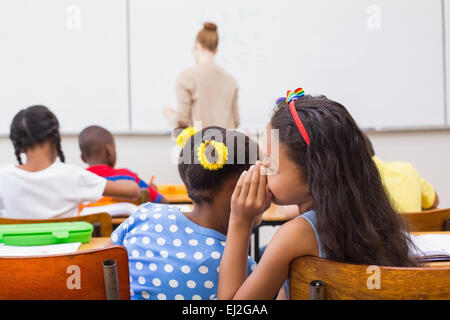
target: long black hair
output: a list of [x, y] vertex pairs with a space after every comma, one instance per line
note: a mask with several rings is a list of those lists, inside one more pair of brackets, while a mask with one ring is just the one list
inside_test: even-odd
[[[236, 130], [230, 130], [215, 126], [210, 126], [199, 131], [187, 141], [180, 153], [178, 164], [178, 170], [181, 178], [186, 187], [189, 196], [194, 203], [198, 204], [211, 202], [214, 196], [214, 192], [220, 189], [227, 180], [233, 178], [237, 179], [242, 172], [249, 169], [259, 158], [258, 154], [259, 150], [257, 143], [246, 135]], [[223, 167], [217, 170], [209, 170], [204, 168], [197, 159], [197, 152], [199, 145], [208, 140], [213, 140], [224, 143], [228, 150], [228, 159]], [[214, 156], [214, 150], [210, 153]]]
[[379, 173], [369, 153], [366, 140], [356, 123], [344, 106], [323, 96], [306, 96], [295, 101], [295, 108], [306, 129], [311, 140], [308, 148], [295, 124], [287, 104], [283, 102], [273, 115], [271, 121], [271, 128], [279, 130], [280, 143], [288, 147], [289, 152], [288, 157], [297, 164], [304, 174], [314, 203], [313, 207], [317, 217], [317, 228], [321, 244], [328, 259], [350, 263], [373, 264], [389, 266], [418, 266], [409, 254], [412, 243], [407, 233], [407, 225], [393, 208], [386, 193]]
[[31, 147], [49, 140], [55, 145], [58, 156], [62, 162], [66, 161], [64, 155], [61, 149], [61, 140], [59, 130], [59, 124], [56, 117], [47, 107], [40, 105], [34, 105], [20, 111], [15, 115], [10, 128], [10, 138], [13, 144], [15, 150], [15, 154], [19, 164], [22, 164], [20, 154], [25, 152]]

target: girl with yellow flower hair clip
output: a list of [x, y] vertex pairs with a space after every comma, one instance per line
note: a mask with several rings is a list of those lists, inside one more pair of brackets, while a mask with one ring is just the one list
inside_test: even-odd
[[[182, 213], [186, 218], [197, 225], [190, 237], [197, 240], [199, 244], [205, 242], [197, 239], [197, 231], [202, 234], [213, 232], [217, 238], [212, 237], [208, 238], [206, 247], [215, 240], [220, 244], [220, 249], [215, 254], [218, 267], [223, 250], [229, 221], [232, 194], [238, 180], [242, 173], [249, 170], [251, 166], [258, 160], [258, 144], [243, 133], [233, 130], [229, 130], [214, 126], [201, 129], [203, 130], [186, 129], [179, 141], [184, 143], [179, 157], [178, 168], [180, 176], [187, 189], [188, 195], [193, 202], [193, 211]], [[208, 268], [214, 276], [213, 286], [215, 293], [218, 283], [218, 274], [215, 268]], [[247, 271], [249, 275], [254, 265], [253, 258], [248, 257]], [[194, 267], [190, 266], [190, 270], [197, 270], [200, 265]], [[204, 252], [198, 248], [199, 252], [206, 256]]]
[[[217, 170], [223, 167], [226, 163], [228, 156], [228, 152], [227, 148], [224, 143], [220, 142], [216, 142], [215, 140], [207, 140], [200, 145], [197, 150], [197, 157], [201, 164], [205, 169], [212, 170]], [[212, 162], [207, 156], [212, 153], [214, 154]]]
[[[142, 205], [118, 228], [112, 233], [111, 243], [125, 246], [130, 254], [130, 287], [132, 291], [131, 299], [203, 299], [216, 299], [219, 275], [218, 269], [223, 252], [229, 222], [232, 193], [241, 174], [248, 169], [258, 158], [258, 150], [256, 142], [239, 132], [218, 127], [208, 127], [201, 130], [187, 129], [178, 141], [182, 146], [179, 157], [178, 170], [193, 204], [192, 210], [186, 212], [178, 207], [171, 205], [148, 203]], [[255, 266], [254, 260], [246, 255], [247, 274], [251, 273]], [[157, 279], [152, 281], [143, 281], [146, 279]], [[171, 272], [179, 269], [183, 272]], [[202, 159], [198, 159], [199, 152]]]
[[[196, 158], [203, 167], [205, 169], [212, 170], [216, 170], [220, 169], [225, 165], [228, 158], [228, 150], [225, 144], [221, 142], [212, 139], [210, 140], [206, 140], [196, 147]], [[187, 127], [176, 137], [176, 142], [179, 147], [184, 148], [184, 147], [191, 137], [195, 135], [199, 130], [194, 127]], [[210, 126], [209, 130], [217, 130]]]

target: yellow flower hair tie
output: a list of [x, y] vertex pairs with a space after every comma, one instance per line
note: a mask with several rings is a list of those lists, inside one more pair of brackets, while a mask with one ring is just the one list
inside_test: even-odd
[[[227, 148], [223, 142], [217, 142], [213, 140], [209, 141], [209, 140], [203, 143], [198, 147], [197, 152], [197, 157], [200, 162], [205, 169], [212, 170], [217, 170], [223, 167], [226, 162], [228, 158], [228, 152]], [[215, 157], [216, 158], [214, 162], [210, 162], [205, 153], [206, 148], [210, 145], [213, 146], [216, 154]]]
[[193, 127], [187, 127], [177, 136], [176, 140], [176, 144], [182, 148], [184, 147], [186, 143], [195, 133], [199, 131], [197, 128]]

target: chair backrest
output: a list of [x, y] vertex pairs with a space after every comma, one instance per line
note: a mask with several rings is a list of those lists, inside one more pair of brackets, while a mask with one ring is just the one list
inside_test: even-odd
[[337, 300], [349, 300], [358, 299], [369, 300], [373, 299], [384, 300], [396, 299], [401, 300], [442, 299], [450, 299], [450, 267], [432, 268], [433, 267], [413, 268], [379, 267], [377, 266], [346, 264], [316, 257], [307, 256], [297, 258], [291, 262], [289, 271], [290, 299], [297, 300], [305, 300], [310, 299], [310, 285], [313, 280], [320, 280], [324, 282], [324, 299]]
[[46, 219], [20, 219], [0, 218], [0, 224], [20, 224], [41, 223], [60, 222], [64, 222], [85, 221], [94, 224], [98, 223], [100, 226], [100, 237], [109, 237], [112, 232], [112, 222], [111, 217], [108, 213], [99, 213], [79, 216], [73, 217], [62, 218]]
[[450, 208], [446, 209], [437, 209], [431, 210], [415, 213], [402, 213], [401, 216], [406, 219], [410, 227], [410, 232], [440, 231], [445, 231], [447, 219], [450, 219]]
[[0, 269], [2, 273], [0, 280], [0, 300], [103, 300], [107, 298], [107, 288], [112, 288], [109, 280], [110, 272], [105, 273], [109, 276], [104, 277], [103, 262], [114, 260], [116, 265], [116, 282], [113, 287], [118, 284], [118, 291], [121, 300], [130, 300], [129, 271], [127, 250], [121, 246], [112, 246], [105, 248], [83, 251], [70, 254], [46, 256], [24, 257], [0, 257]]

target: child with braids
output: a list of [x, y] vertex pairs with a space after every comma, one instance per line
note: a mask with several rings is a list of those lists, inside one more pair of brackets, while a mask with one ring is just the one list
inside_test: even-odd
[[[37, 105], [24, 109], [17, 113], [12, 122], [10, 130], [10, 138], [14, 146], [18, 166], [13, 165], [5, 168], [0, 172], [0, 209], [4, 209], [4, 217], [22, 219], [40, 219], [75, 216], [78, 212], [78, 204], [83, 201], [96, 201], [104, 195], [118, 197], [131, 200], [138, 199], [140, 192], [138, 185], [133, 181], [124, 181], [112, 182], [76, 166], [65, 164], [65, 158], [61, 148], [61, 143], [58, 120], [52, 112], [44, 106]], [[21, 153], [26, 153], [26, 163], [22, 162]], [[56, 161], [59, 156], [60, 162]]]
[[[127, 248], [130, 265], [130, 286], [132, 299], [165, 299], [172, 300], [181, 299], [188, 300], [217, 298], [218, 268], [225, 244], [230, 212], [231, 195], [241, 173], [249, 168], [258, 158], [258, 146], [253, 140], [239, 132], [218, 127], [207, 127], [199, 131], [189, 126], [177, 137], [177, 144], [182, 148], [179, 158], [178, 171], [194, 204], [192, 212], [181, 212], [179, 208], [169, 205], [149, 203], [143, 205], [113, 232], [110, 243], [122, 245]], [[254, 261], [246, 255], [246, 274], [251, 272]]]
[[[410, 250], [413, 246], [404, 222], [392, 207], [375, 164], [371, 158], [363, 134], [344, 106], [323, 96], [316, 97], [306, 96], [300, 87], [294, 91], [288, 91], [287, 97], [278, 100], [279, 105], [266, 128], [268, 132], [273, 129], [278, 130], [279, 148], [267, 132], [264, 147], [267, 158], [263, 163], [258, 163], [242, 174], [232, 195], [230, 219], [225, 250], [221, 261], [218, 294], [218, 299], [271, 299], [279, 293], [279, 298], [289, 296], [288, 279], [289, 264], [295, 258], [306, 255], [315, 256], [346, 263], [407, 267], [417, 266], [417, 262], [411, 258]], [[280, 205], [297, 205], [300, 215], [280, 227], [272, 238], [254, 272], [248, 278], [245, 272], [245, 260], [253, 222], [269, 205], [271, 196], [274, 203]], [[273, 157], [274, 151], [278, 151], [278, 160]]]

